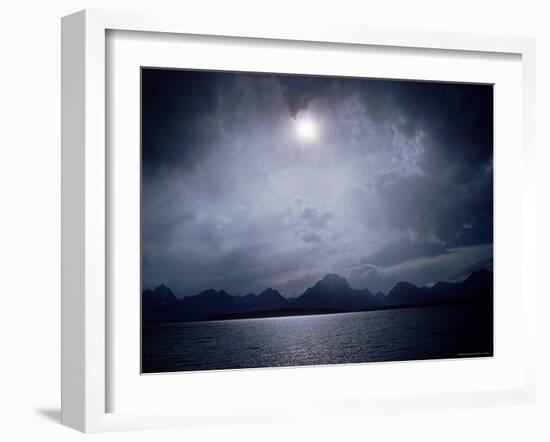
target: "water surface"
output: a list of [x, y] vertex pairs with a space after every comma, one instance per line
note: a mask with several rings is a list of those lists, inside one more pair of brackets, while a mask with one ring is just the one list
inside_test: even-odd
[[469, 357], [493, 356], [493, 322], [492, 305], [487, 303], [439, 306], [321, 315], [183, 323], [144, 324], [142, 331], [142, 373], [150, 373], [202, 370], [315, 365]]

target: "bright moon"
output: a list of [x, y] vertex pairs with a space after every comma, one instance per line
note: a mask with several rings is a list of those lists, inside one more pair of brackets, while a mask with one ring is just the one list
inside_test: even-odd
[[305, 142], [311, 142], [317, 139], [318, 133], [319, 132], [318, 127], [315, 121], [311, 117], [307, 116], [303, 116], [296, 121], [296, 129], [299, 139]]

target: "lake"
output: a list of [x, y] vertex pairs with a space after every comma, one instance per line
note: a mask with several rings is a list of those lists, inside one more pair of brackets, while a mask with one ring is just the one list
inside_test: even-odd
[[493, 356], [493, 305], [488, 303], [409, 308], [321, 315], [178, 323], [144, 324], [142, 331], [142, 373], [152, 373], [203, 370], [315, 365], [489, 356]]

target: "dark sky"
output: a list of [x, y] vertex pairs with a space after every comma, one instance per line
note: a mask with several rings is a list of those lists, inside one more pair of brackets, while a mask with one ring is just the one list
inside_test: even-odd
[[142, 69], [142, 274], [144, 290], [165, 283], [179, 296], [193, 295], [207, 288], [224, 289], [233, 294], [257, 293], [269, 286], [280, 290], [284, 296], [296, 296], [328, 272], [346, 277], [353, 287], [387, 292], [397, 281], [406, 280], [418, 285], [463, 278], [473, 270], [493, 265], [493, 86], [482, 85], [173, 70]]

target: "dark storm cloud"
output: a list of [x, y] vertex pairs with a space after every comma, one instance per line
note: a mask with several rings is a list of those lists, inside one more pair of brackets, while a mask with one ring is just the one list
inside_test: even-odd
[[[402, 228], [409, 227], [420, 233], [433, 234], [443, 241], [457, 245], [475, 242], [476, 237], [480, 243], [492, 242], [492, 152], [493, 136], [492, 113], [492, 87], [470, 85], [466, 86], [432, 83], [418, 83], [412, 88], [407, 88], [406, 84], [395, 82], [393, 93], [397, 107], [404, 116], [400, 131], [409, 139], [414, 138], [420, 130], [423, 134], [423, 155], [419, 156], [418, 163], [422, 174], [403, 178], [381, 188], [384, 198], [389, 202], [389, 220]], [[476, 231], [476, 235], [460, 234], [465, 226]]]
[[[220, 288], [237, 293], [247, 293], [271, 286], [282, 290], [288, 295], [296, 295], [324, 273], [342, 273], [354, 286], [386, 291], [400, 279], [422, 284], [455, 277], [492, 260], [493, 187], [492, 150], [492, 86], [352, 79], [144, 69], [142, 79], [142, 148], [143, 168], [142, 207], [143, 287], [166, 283], [182, 296], [208, 288]], [[309, 143], [297, 137], [296, 125], [304, 118], [312, 118], [319, 128], [318, 139]]]
[[[411, 230], [424, 238], [432, 238], [449, 245], [462, 245], [468, 239], [472, 242], [492, 242], [492, 202], [489, 196], [492, 192], [492, 174], [478, 178], [474, 176], [471, 181], [441, 179], [434, 171], [431, 175], [409, 176], [399, 178], [392, 182], [378, 187], [384, 204], [387, 221], [398, 229], [405, 230]], [[468, 235], [467, 230], [475, 229], [476, 235]]]
[[164, 169], [176, 164], [182, 167], [191, 168], [207, 154], [212, 145], [209, 141], [215, 121], [209, 121], [212, 109], [216, 107], [217, 95], [216, 85], [220, 79], [215, 75], [207, 72], [202, 75], [189, 75], [183, 82], [180, 71], [170, 70], [142, 69], [142, 162], [145, 172], [155, 168]]

